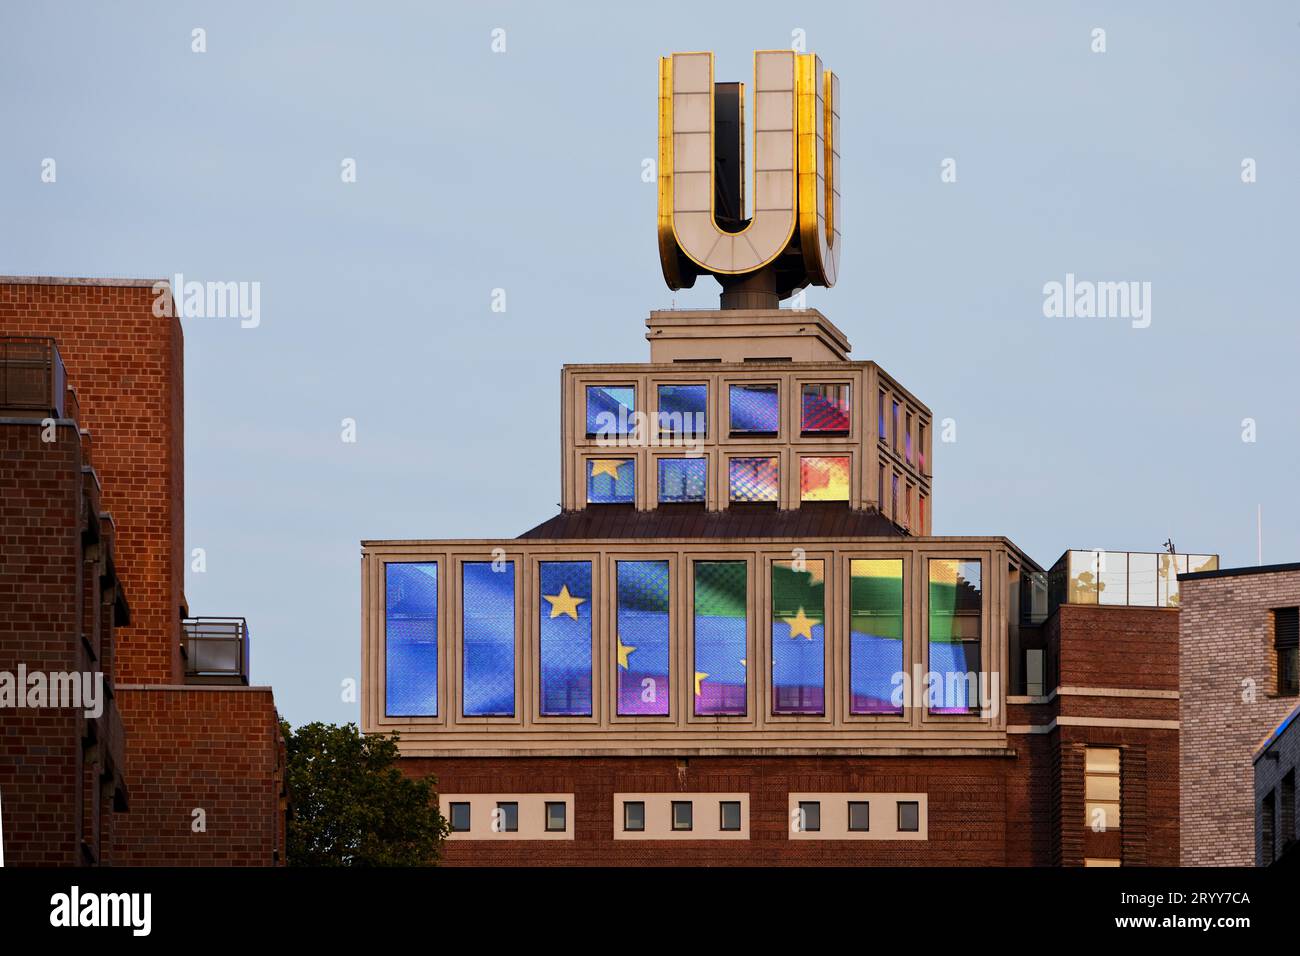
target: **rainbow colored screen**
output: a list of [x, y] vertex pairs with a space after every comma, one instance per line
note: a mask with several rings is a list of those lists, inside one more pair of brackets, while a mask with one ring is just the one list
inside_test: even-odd
[[587, 459], [587, 502], [593, 504], [616, 504], [633, 503], [635, 495], [635, 462], [631, 459]]
[[631, 386], [601, 386], [586, 387], [586, 432], [589, 437], [623, 435], [631, 434], [636, 430], [633, 412], [635, 405], [635, 389]]
[[855, 714], [902, 714], [901, 701], [894, 705], [895, 675], [904, 673], [903, 638], [903, 561], [899, 559], [851, 560], [850, 567], [850, 713]]
[[669, 715], [669, 664], [670, 660], [669, 599], [669, 571], [667, 561], [618, 561], [617, 566], [617, 627], [615, 640], [617, 693], [617, 711], [619, 715]]
[[694, 697], [696, 716], [746, 715], [747, 618], [747, 564], [743, 561], [697, 562], [694, 567]]
[[850, 457], [809, 457], [800, 458], [800, 483], [801, 501], [849, 501]]
[[730, 430], [734, 433], [759, 434], [776, 434], [779, 429], [779, 397], [777, 385], [731, 385], [730, 390]]
[[937, 713], [967, 713], [980, 707], [978, 688], [981, 666], [981, 624], [982, 608], [981, 563], [973, 559], [930, 559], [929, 564], [929, 671], [938, 676], [934, 692], [941, 699], [931, 702], [930, 711]]
[[807, 559], [800, 561], [774, 561], [771, 570], [772, 607], [771, 643], [773, 711], [778, 714], [824, 714], [825, 635], [824, 630], [824, 559]]
[[801, 431], [807, 433], [848, 433], [850, 426], [850, 415], [849, 406], [850, 386], [846, 384], [805, 384], [802, 389]]
[[729, 463], [729, 497], [732, 502], [774, 502], [778, 501], [779, 478], [778, 459], [774, 457], [757, 457], [753, 458], [732, 458]]
[[514, 715], [515, 667], [515, 567], [513, 562], [467, 562], [462, 566], [463, 656], [463, 712], [465, 716], [510, 716]]
[[590, 716], [592, 711], [592, 566], [590, 561], [544, 561], [539, 563], [540, 587], [539, 605], [540, 713], [544, 716]]
[[389, 563], [385, 565], [386, 716], [438, 716], [438, 567], [435, 562], [425, 563]]
[[659, 471], [658, 497], [661, 503], [705, 502], [707, 471], [707, 459], [701, 458], [661, 458], [658, 463]]

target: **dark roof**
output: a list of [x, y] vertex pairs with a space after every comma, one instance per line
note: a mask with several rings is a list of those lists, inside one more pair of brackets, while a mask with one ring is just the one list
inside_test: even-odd
[[595, 505], [578, 511], [564, 511], [518, 536], [527, 539], [591, 539], [646, 538], [684, 539], [751, 538], [880, 537], [902, 537], [906, 535], [894, 523], [873, 510], [852, 510], [844, 506], [814, 506], [806, 504], [795, 510], [779, 510], [772, 506], [733, 506], [720, 511], [708, 512], [701, 506], [663, 506], [647, 511], [638, 511], [629, 505]]
[[1242, 567], [1181, 574], [1177, 576], [1179, 581], [1187, 581], [1226, 577], [1232, 577], [1249, 575], [1300, 571], [1300, 563], [1280, 564]]

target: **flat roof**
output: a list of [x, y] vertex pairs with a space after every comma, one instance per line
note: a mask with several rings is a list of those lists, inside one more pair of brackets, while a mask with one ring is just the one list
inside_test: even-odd
[[16, 276], [0, 275], [0, 284], [15, 285], [86, 286], [121, 287], [144, 287], [151, 288], [159, 282], [170, 282], [169, 278], [148, 279], [144, 278], [98, 277], [27, 276]]
[[1180, 582], [1184, 581], [1263, 574], [1291, 572], [1300, 571], [1300, 562], [1224, 569], [1209, 571], [1179, 574], [1177, 578]]

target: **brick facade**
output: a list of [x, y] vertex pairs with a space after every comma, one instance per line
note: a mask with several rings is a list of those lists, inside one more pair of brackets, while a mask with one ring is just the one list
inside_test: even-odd
[[[1300, 708], [1297, 708], [1254, 758], [1255, 842], [1255, 861], [1258, 866], [1270, 865], [1285, 854], [1289, 860], [1296, 852], [1296, 836], [1300, 831], [1300, 806], [1296, 799], [1296, 786], [1300, 771]], [[1271, 801], [1271, 820], [1266, 819]], [[1271, 835], [1271, 845], [1265, 845]]]

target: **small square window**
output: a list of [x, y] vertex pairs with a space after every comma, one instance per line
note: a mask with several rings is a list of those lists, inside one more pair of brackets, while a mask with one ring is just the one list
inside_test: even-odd
[[545, 802], [545, 828], [547, 832], [564, 832], [567, 828], [567, 805], [563, 802]]
[[759, 458], [732, 458], [729, 462], [729, 501], [734, 502], [763, 502], [774, 503], [778, 501], [779, 479], [779, 466], [777, 457], [761, 457]]
[[706, 499], [707, 469], [707, 458], [662, 458], [658, 460], [658, 498], [660, 503], [703, 503]]
[[779, 393], [776, 385], [732, 385], [729, 392], [730, 430], [733, 435], [774, 436], [779, 432]]
[[897, 805], [898, 819], [898, 832], [919, 832], [919, 803], [914, 801], [899, 801]]
[[852, 832], [868, 832], [870, 828], [870, 803], [865, 801], [850, 801], [848, 805], [848, 829]]
[[452, 802], [450, 806], [450, 828], [452, 832], [468, 832], [471, 827], [471, 815], [470, 804], [466, 802]]
[[672, 829], [676, 831], [689, 831], [693, 829], [693, 804], [689, 801], [672, 801]]
[[645, 830], [645, 809], [644, 802], [638, 801], [627, 801], [623, 803], [624, 819], [624, 831], [639, 832]]
[[494, 823], [494, 832], [518, 832], [518, 802], [498, 802]]
[[720, 831], [733, 832], [741, 830], [741, 804], [737, 801], [721, 801], [720, 806]]
[[593, 458], [587, 460], [587, 500], [589, 504], [629, 504], [635, 501], [635, 461], [629, 458]]
[[702, 437], [706, 435], [708, 389], [707, 385], [659, 385], [658, 390], [658, 422], [660, 435], [678, 437]]
[[811, 501], [848, 501], [850, 496], [850, 458], [846, 456], [840, 457], [806, 456], [800, 458], [800, 500], [804, 502]]
[[799, 806], [799, 832], [820, 832], [820, 803], [816, 801], [800, 801]]
[[633, 386], [604, 385], [586, 387], [586, 437], [605, 438], [635, 434], [635, 390]]
[[850, 386], [846, 384], [805, 384], [802, 389], [801, 432], [805, 434], [847, 434], [850, 429], [849, 392]]

